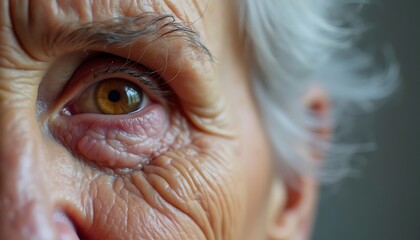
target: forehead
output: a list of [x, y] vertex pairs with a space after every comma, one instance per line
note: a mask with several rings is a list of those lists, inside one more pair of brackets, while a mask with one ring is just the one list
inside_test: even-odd
[[[51, 40], [56, 38], [63, 26], [71, 25], [77, 29], [77, 26], [93, 22], [100, 22], [121, 17], [135, 17], [145, 13], [152, 13], [164, 15], [170, 14], [178, 22], [182, 22], [195, 31], [204, 39], [209, 35], [207, 25], [214, 17], [214, 6], [221, 7], [216, 5], [214, 0], [107, 0], [96, 1], [88, 0], [23, 0], [21, 1], [3, 1], [2, 14], [5, 22], [9, 21], [17, 42], [25, 49], [41, 49], [45, 50], [50, 48], [49, 44]], [[34, 55], [41, 54], [35, 52]]]
[[110, 17], [127, 16], [134, 16], [146, 12], [150, 12], [172, 14], [181, 20], [186, 21], [191, 21], [201, 16], [205, 10], [209, 2], [206, 0], [107, 0], [109, 1], [101, 0], [39, 0], [20, 0], [16, 1], [10, 1], [11, 13], [18, 15], [28, 15], [28, 20], [37, 20], [41, 15], [47, 19], [52, 20], [78, 20], [82, 22], [86, 22], [94, 20], [102, 20]]

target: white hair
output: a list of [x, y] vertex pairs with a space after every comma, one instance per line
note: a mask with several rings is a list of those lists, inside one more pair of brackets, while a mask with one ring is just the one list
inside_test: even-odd
[[336, 131], [338, 125], [349, 127], [348, 114], [352, 109], [370, 110], [374, 102], [388, 95], [395, 88], [398, 71], [396, 64], [391, 64], [380, 71], [374, 71], [372, 57], [358, 49], [354, 44], [365, 29], [357, 13], [366, 1], [358, 0], [239, 0], [237, 4], [242, 29], [253, 67], [250, 72], [254, 86], [254, 91], [267, 132], [284, 174], [292, 172], [308, 170], [313, 173], [315, 169], [313, 155], [300, 151], [303, 142], [316, 151], [330, 153], [323, 167], [323, 171], [318, 171], [326, 182], [348, 175], [347, 161], [352, 154], [360, 150], [363, 144], [350, 144], [340, 143], [340, 134], [335, 134], [334, 140], [326, 141], [313, 132], [314, 128], [326, 122], [317, 120], [316, 114], [311, 113], [303, 106], [301, 98], [310, 85], [316, 82], [326, 89], [332, 102], [332, 122]]

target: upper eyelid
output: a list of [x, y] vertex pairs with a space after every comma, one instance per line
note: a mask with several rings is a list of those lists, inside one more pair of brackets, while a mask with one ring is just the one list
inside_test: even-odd
[[[166, 82], [162, 82], [163, 89], [170, 90], [155, 92], [164, 97], [168, 95], [176, 95], [177, 89], [173, 87], [172, 80], [182, 78], [184, 73], [188, 73], [189, 79], [201, 81], [203, 72], [199, 72], [195, 67], [198, 62], [204, 66], [209, 66], [215, 63], [214, 59], [210, 51], [201, 41], [198, 32], [189, 27], [189, 23], [179, 23], [172, 15], [160, 15], [157, 13], [144, 13], [137, 16], [125, 16], [82, 24], [73, 22], [61, 26], [58, 31], [51, 31], [51, 33], [47, 38], [46, 49], [49, 49], [50, 55], [55, 56], [65, 53], [73, 52], [86, 53], [86, 51], [93, 53], [104, 53], [119, 57], [123, 59], [130, 59], [134, 62], [140, 62], [149, 69], [154, 69], [157, 74], [165, 78]], [[168, 52], [172, 59], [179, 59], [183, 61], [182, 66], [167, 60]], [[169, 51], [165, 47], [171, 44], [181, 47], [175, 51]], [[170, 105], [176, 102], [181, 96], [175, 98], [169, 97], [165, 98]], [[153, 54], [154, 58], [148, 57], [148, 54]], [[137, 51], [131, 51], [134, 47]]]

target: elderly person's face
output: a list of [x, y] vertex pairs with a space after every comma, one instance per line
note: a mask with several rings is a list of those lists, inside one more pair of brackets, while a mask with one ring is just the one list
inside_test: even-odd
[[0, 120], [1, 147], [0, 154], [0, 239], [106, 239], [240, 239], [293, 238], [296, 232], [302, 236], [308, 233], [313, 191], [311, 187], [303, 187], [298, 191], [288, 188], [273, 170], [273, 157], [252, 95], [242, 43], [231, 2], [223, 0], [201, 1], [197, 0], [79, 1], [5, 1], [0, 2]]

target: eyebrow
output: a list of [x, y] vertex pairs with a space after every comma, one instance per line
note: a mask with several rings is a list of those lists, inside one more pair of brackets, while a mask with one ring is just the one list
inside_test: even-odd
[[77, 47], [84, 49], [95, 46], [104, 46], [127, 47], [141, 39], [147, 38], [155, 41], [164, 37], [170, 37], [184, 40], [189, 47], [201, 53], [210, 60], [213, 61], [213, 56], [208, 48], [201, 42], [199, 34], [190, 27], [183, 23], [176, 21], [174, 16], [170, 15], [159, 15], [155, 13], [144, 13], [135, 17], [128, 17], [126, 16], [113, 18], [103, 21], [86, 23], [74, 30], [70, 30], [71, 26], [65, 26], [59, 29], [58, 33], [54, 37], [47, 40], [47, 45], [52, 49], [58, 46], [67, 46], [72, 48]]

